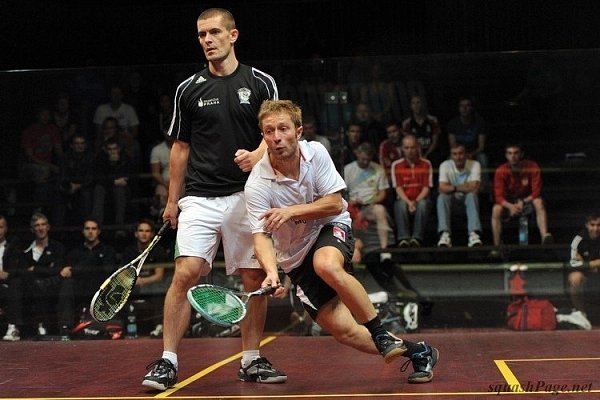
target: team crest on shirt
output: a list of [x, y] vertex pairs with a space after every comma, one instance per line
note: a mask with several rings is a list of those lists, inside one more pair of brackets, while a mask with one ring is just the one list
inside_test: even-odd
[[250, 104], [250, 100], [251, 90], [245, 87], [243, 88], [238, 89], [237, 93], [240, 101], [240, 104]]
[[333, 226], [333, 236], [344, 242], [346, 241], [346, 232], [342, 229], [336, 226]]

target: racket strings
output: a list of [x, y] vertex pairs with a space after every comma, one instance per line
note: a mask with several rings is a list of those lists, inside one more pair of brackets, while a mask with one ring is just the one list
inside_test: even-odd
[[228, 291], [224, 291], [217, 288], [207, 287], [196, 288], [190, 292], [196, 307], [202, 310], [210, 317], [217, 322], [225, 324], [229, 324], [237, 322], [243, 318], [245, 314], [245, 309], [243, 304], [239, 298]]
[[136, 272], [134, 268], [127, 268], [120, 273], [114, 276], [101, 287], [93, 304], [93, 314], [98, 320], [103, 321], [111, 319], [126, 303], [133, 288], [136, 277]]

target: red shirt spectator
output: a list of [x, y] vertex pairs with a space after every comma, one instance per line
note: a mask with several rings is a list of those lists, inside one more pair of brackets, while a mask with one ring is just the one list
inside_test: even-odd
[[496, 204], [502, 205], [505, 200], [509, 200], [523, 199], [530, 196], [534, 199], [541, 197], [542, 182], [540, 166], [535, 162], [530, 160], [521, 160], [518, 168], [511, 168], [509, 162], [503, 164], [496, 169], [494, 183], [495, 200]]
[[411, 200], [415, 200], [424, 187], [433, 187], [432, 168], [431, 163], [427, 160], [419, 157], [412, 165], [404, 158], [393, 162], [391, 168], [392, 186], [395, 188], [399, 186], [403, 189], [407, 197]]

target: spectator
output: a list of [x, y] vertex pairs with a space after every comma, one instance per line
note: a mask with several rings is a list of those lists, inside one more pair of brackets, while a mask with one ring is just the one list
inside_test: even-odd
[[171, 96], [168, 94], [163, 94], [159, 97], [158, 120], [158, 126], [162, 134], [167, 134], [173, 118], [173, 102]]
[[496, 169], [494, 183], [495, 203], [492, 209], [492, 228], [494, 245], [497, 246], [501, 244], [502, 221], [520, 217], [521, 215], [528, 216], [535, 210], [537, 224], [543, 245], [553, 243], [553, 237], [547, 228], [547, 216], [544, 202], [541, 196], [542, 184], [541, 171], [537, 163], [531, 160], [525, 159], [521, 144], [508, 144], [505, 148], [505, 155], [507, 162], [501, 165]]
[[482, 244], [480, 237], [481, 227], [479, 212], [479, 201], [478, 194], [480, 186], [480, 163], [475, 160], [467, 159], [464, 145], [455, 144], [450, 153], [450, 159], [443, 162], [439, 168], [439, 181], [437, 202], [438, 230], [440, 236], [437, 247], [452, 247], [451, 232], [451, 217], [452, 207], [459, 203], [464, 205], [466, 211], [468, 234], [468, 247], [478, 246]]
[[426, 105], [424, 99], [418, 95], [413, 95], [410, 101], [410, 118], [404, 120], [402, 124], [402, 128], [405, 134], [413, 134], [417, 139], [421, 149], [421, 156], [431, 161], [435, 165], [440, 164], [439, 139], [441, 132], [441, 128], [439, 123], [437, 117], [428, 114]]
[[169, 133], [163, 133], [164, 139], [163, 141], [152, 148], [150, 159], [150, 164], [151, 172], [154, 182], [154, 201], [152, 207], [151, 214], [160, 217], [165, 207], [168, 195], [170, 163], [170, 152], [174, 139], [167, 134]]
[[316, 141], [322, 144], [326, 149], [331, 154], [331, 144], [330, 140], [326, 137], [322, 135], [318, 134], [318, 126], [315, 118], [311, 116], [307, 116], [304, 122], [304, 128], [302, 136], [300, 140], [312, 141]]
[[6, 333], [2, 339], [6, 341], [20, 341], [20, 335], [19, 327], [23, 325], [22, 308], [22, 288], [21, 279], [18, 274], [19, 258], [22, 250], [17, 239], [8, 237], [8, 222], [5, 216], [0, 215], [0, 309], [5, 309], [8, 325]]
[[33, 307], [32, 316], [37, 325], [37, 336], [47, 336], [47, 327], [52, 327], [51, 317], [56, 311], [58, 324], [61, 334], [68, 334], [74, 322], [73, 287], [71, 276], [71, 267], [66, 265], [65, 248], [63, 244], [49, 237], [51, 227], [47, 218], [44, 214], [35, 212], [31, 217], [30, 226], [35, 239], [21, 255], [19, 268], [23, 268], [23, 279], [25, 303], [31, 303]]
[[[402, 140], [402, 148], [403, 158], [392, 163], [391, 169], [392, 185], [396, 192], [396, 200], [394, 204], [394, 210], [397, 233], [398, 247], [420, 247], [424, 239], [426, 225], [429, 212], [429, 195], [430, 189], [433, 185], [432, 178], [432, 167], [430, 161], [420, 157], [420, 149], [416, 137], [412, 135], [406, 135]], [[410, 216], [414, 216], [413, 227], [411, 232], [410, 225]]]
[[482, 169], [482, 191], [488, 192], [489, 188], [489, 181], [486, 170], [488, 166], [488, 159], [485, 151], [487, 134], [485, 121], [474, 109], [472, 100], [467, 97], [460, 97], [458, 104], [459, 115], [448, 122], [448, 138], [450, 149], [456, 143], [465, 145], [467, 158], [479, 161]]
[[116, 268], [116, 253], [113, 247], [101, 241], [101, 230], [100, 223], [96, 220], [92, 218], [87, 218], [83, 223], [82, 235], [83, 237], [83, 243], [70, 250], [67, 256], [67, 262], [71, 269], [72, 277], [75, 287], [75, 304], [80, 311], [84, 307], [89, 307], [90, 301], [95, 293], [103, 282]]
[[96, 131], [97, 137], [100, 137], [102, 133], [101, 129], [103, 123], [107, 117], [113, 117], [117, 119], [120, 127], [133, 138], [137, 140], [139, 133], [139, 121], [137, 113], [134, 107], [129, 104], [123, 102], [123, 92], [120, 86], [114, 85], [110, 89], [110, 102], [108, 103], [102, 104], [97, 107], [93, 120], [96, 127]]
[[113, 139], [117, 141], [121, 149], [124, 150], [131, 161], [133, 170], [137, 172], [141, 171], [141, 162], [142, 158], [141, 153], [141, 147], [138, 141], [122, 130], [119, 125], [118, 120], [114, 117], [108, 117], [102, 122], [100, 134], [97, 138], [94, 149], [96, 155], [103, 153], [105, 144], [109, 139]]
[[384, 123], [392, 118], [392, 113], [395, 108], [397, 100], [395, 96], [395, 91], [393, 83], [384, 80], [384, 76], [388, 76], [380, 63], [372, 63], [370, 71], [370, 75], [368, 79], [360, 89], [360, 94], [361, 102], [368, 104], [374, 119], [380, 123]]
[[379, 148], [380, 143], [385, 139], [386, 134], [382, 124], [372, 116], [369, 105], [367, 103], [361, 102], [356, 105], [353, 122], [360, 125], [362, 129], [362, 140], [370, 142], [376, 149]]
[[382, 142], [379, 147], [379, 160], [381, 165], [384, 169], [387, 179], [391, 180], [390, 170], [391, 172], [391, 164], [402, 157], [402, 132], [400, 124], [394, 120], [386, 124], [385, 128], [387, 135], [387, 139]]
[[[95, 168], [96, 172], [96, 178], [94, 186], [94, 196], [92, 215], [102, 224], [104, 223], [106, 206], [105, 201], [107, 195], [110, 195], [113, 201], [114, 217], [114, 223], [118, 225], [124, 224], [125, 220], [125, 214], [130, 193], [129, 189], [130, 187], [131, 165], [128, 156], [122, 152], [118, 142], [114, 139], [110, 139], [104, 144], [105, 152], [99, 155], [97, 159]], [[121, 229], [116, 232], [116, 236], [124, 238], [125, 234]]]
[[583, 229], [576, 234], [571, 243], [570, 262], [572, 269], [568, 276], [568, 289], [573, 309], [572, 313], [567, 316], [566, 320], [575, 324], [587, 330], [592, 329], [592, 325], [588, 319], [585, 311], [584, 290], [584, 284], [590, 279], [597, 283], [599, 277], [598, 273], [600, 269], [600, 213], [591, 213], [586, 218], [585, 229]]
[[88, 216], [92, 209], [92, 184], [94, 172], [94, 157], [92, 152], [88, 150], [87, 143], [85, 136], [75, 133], [71, 139], [70, 148], [65, 154], [61, 163], [60, 169], [58, 189], [59, 200], [55, 205], [54, 222], [59, 226], [69, 223], [78, 224], [82, 223], [84, 218]]
[[79, 117], [71, 111], [70, 99], [67, 93], [62, 92], [57, 95], [55, 106], [52, 112], [52, 120], [55, 126], [59, 129], [63, 151], [64, 152], [68, 151], [72, 137], [77, 131], [78, 127]]
[[36, 201], [40, 202], [44, 206], [48, 206], [54, 199], [54, 190], [55, 180], [59, 170], [58, 164], [63, 156], [59, 129], [51, 122], [51, 115], [50, 110], [46, 107], [39, 107], [36, 122], [26, 128], [23, 132], [21, 140], [21, 144], [24, 154], [24, 162], [22, 171], [23, 179], [33, 182], [33, 189], [32, 198]]
[[332, 150], [332, 158], [336, 164], [341, 162], [341, 166], [344, 166], [356, 160], [356, 156], [355, 151], [359, 144], [363, 143], [362, 132], [362, 128], [360, 124], [353, 123], [351, 122], [347, 127], [345, 133], [345, 141]]
[[[151, 332], [151, 337], [162, 337], [162, 320], [163, 316], [162, 305], [163, 294], [168, 288], [168, 283], [165, 278], [165, 270], [164, 266], [156, 266], [151, 269], [147, 267], [153, 264], [167, 262], [167, 254], [163, 246], [157, 243], [147, 257], [145, 263], [148, 266], [142, 270], [139, 277], [136, 282], [136, 287], [131, 295], [134, 299], [143, 295], [148, 295], [151, 303], [151, 318], [154, 328]], [[148, 219], [142, 219], [136, 224], [135, 239], [135, 243], [125, 248], [122, 258], [126, 262], [133, 259], [143, 252], [148, 246], [154, 237], [155, 233], [154, 223]]]
[[389, 243], [388, 241], [391, 230], [389, 222], [390, 218], [384, 205], [389, 184], [382, 167], [378, 164], [372, 161], [375, 150], [371, 143], [366, 142], [359, 145], [356, 150], [357, 160], [345, 166], [344, 171], [344, 179], [346, 183], [349, 197], [349, 211], [351, 211], [353, 221], [361, 220], [367, 223], [376, 223], [378, 237], [381, 249], [386, 249]]

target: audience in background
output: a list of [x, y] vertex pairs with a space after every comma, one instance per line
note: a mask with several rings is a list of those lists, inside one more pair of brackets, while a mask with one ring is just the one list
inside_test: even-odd
[[418, 95], [413, 95], [410, 100], [410, 117], [404, 120], [402, 124], [402, 128], [405, 134], [411, 134], [416, 137], [421, 149], [421, 156], [431, 161], [435, 165], [439, 165], [441, 159], [439, 145], [441, 133], [441, 127], [436, 117], [428, 114], [427, 108], [424, 99]]
[[314, 117], [310, 116], [303, 117], [303, 123], [304, 131], [303, 129], [301, 140], [312, 141], [316, 141], [322, 144], [326, 149], [330, 154], [332, 149], [330, 140], [326, 137], [318, 133], [318, 127], [317, 122]]
[[103, 282], [116, 268], [116, 253], [114, 248], [110, 245], [101, 241], [101, 228], [99, 222], [92, 218], [87, 218], [83, 223], [83, 227], [82, 232], [83, 242], [78, 244], [67, 253], [67, 263], [71, 269], [71, 275], [74, 286], [74, 304], [78, 311], [88, 307], [93, 296]]
[[150, 167], [154, 185], [154, 198], [150, 213], [158, 218], [162, 218], [162, 212], [166, 204], [168, 193], [170, 170], [170, 152], [174, 139], [165, 132], [163, 134], [164, 140], [153, 147], [150, 156]]
[[30, 318], [37, 323], [37, 336], [46, 336], [49, 332], [58, 331], [62, 334], [68, 334], [74, 320], [73, 287], [71, 267], [66, 264], [65, 248], [62, 243], [50, 238], [50, 231], [51, 227], [48, 219], [43, 213], [34, 213], [31, 218], [30, 225], [34, 239], [21, 255], [19, 263], [20, 271], [17, 273], [23, 277], [23, 289], [17, 301], [21, 301], [21, 304], [31, 304], [32, 308]]
[[[122, 153], [119, 143], [114, 139], [110, 139], [105, 143], [104, 152], [98, 155], [95, 168], [94, 196], [92, 215], [103, 225], [105, 221], [105, 212], [108, 210], [107, 205], [107, 199], [112, 200], [110, 210], [115, 210], [111, 217], [115, 225], [123, 225], [125, 221], [125, 217], [130, 191], [132, 170], [130, 161], [126, 154]], [[121, 238], [126, 236], [124, 230], [118, 230], [115, 235]]]
[[59, 172], [59, 163], [63, 155], [60, 133], [58, 129], [51, 121], [51, 113], [48, 107], [43, 106], [38, 109], [36, 117], [36, 121], [25, 129], [22, 134], [21, 141], [21, 146], [23, 153], [23, 160], [21, 174], [21, 178], [32, 183], [31, 198], [42, 205], [45, 209], [50, 209], [53, 201], [55, 192], [54, 188], [57, 175]]
[[22, 289], [22, 282], [18, 272], [19, 258], [22, 251], [18, 240], [8, 236], [8, 221], [4, 215], [0, 215], [0, 313], [6, 314], [6, 318], [8, 325], [7, 330], [2, 339], [6, 341], [20, 341], [20, 335], [19, 327], [23, 326], [23, 317], [22, 302], [20, 296]]
[[86, 138], [80, 134], [76, 133], [72, 135], [69, 149], [65, 154], [60, 165], [60, 171], [58, 181], [58, 200], [55, 204], [53, 216], [53, 221], [57, 226], [70, 225], [78, 225], [89, 215], [92, 209], [92, 199], [93, 189], [92, 184], [95, 172], [94, 165], [95, 160], [93, 152], [88, 149]]
[[[412, 135], [406, 135], [402, 140], [402, 148], [403, 158], [392, 163], [391, 169], [392, 185], [396, 192], [396, 200], [394, 204], [394, 210], [397, 233], [398, 247], [420, 247], [424, 240], [427, 221], [430, 211], [429, 194], [433, 185], [432, 168], [430, 161], [420, 157], [420, 149], [416, 137]], [[414, 221], [411, 228], [411, 219]]]
[[457, 209], [459, 204], [465, 207], [467, 220], [468, 238], [467, 243], [469, 247], [478, 246], [482, 244], [480, 236], [482, 230], [479, 215], [479, 201], [480, 175], [481, 169], [478, 161], [466, 158], [465, 145], [455, 144], [450, 150], [450, 159], [443, 162], [439, 168], [439, 181], [437, 203], [438, 229], [439, 236], [438, 247], [452, 247], [451, 230], [451, 219], [452, 211]]
[[486, 192], [489, 191], [489, 180], [487, 176], [488, 158], [485, 152], [487, 135], [486, 125], [484, 120], [474, 108], [472, 99], [468, 97], [460, 97], [458, 103], [458, 109], [459, 115], [448, 122], [448, 140], [450, 148], [455, 144], [461, 144], [465, 146], [467, 158], [476, 160], [480, 163], [482, 170], [482, 191]]
[[586, 218], [585, 228], [581, 230], [576, 234], [571, 243], [570, 260], [571, 271], [568, 274], [568, 291], [573, 309], [571, 314], [567, 314], [565, 320], [579, 326], [584, 329], [589, 330], [593, 328], [587, 317], [584, 296], [584, 283], [590, 279], [598, 285], [600, 275], [598, 275], [600, 268], [600, 213], [591, 213]]
[[392, 163], [402, 157], [402, 132], [400, 124], [394, 120], [386, 124], [385, 129], [387, 135], [387, 139], [383, 140], [379, 147], [379, 160], [380, 164], [384, 169], [386, 176], [391, 182], [391, 177], [390, 172]]
[[518, 218], [522, 215], [528, 217], [535, 211], [537, 224], [543, 245], [553, 243], [553, 235], [548, 232], [547, 215], [545, 205], [541, 196], [542, 184], [541, 170], [536, 162], [524, 158], [524, 153], [520, 144], [508, 144], [505, 148], [505, 157], [507, 161], [496, 169], [494, 183], [495, 204], [492, 209], [491, 222], [494, 246], [500, 246], [501, 240], [503, 221]]
[[102, 133], [101, 129], [102, 125], [106, 118], [111, 117], [116, 118], [120, 127], [133, 138], [137, 139], [139, 135], [139, 126], [140, 122], [135, 108], [129, 104], [123, 102], [123, 92], [120, 86], [114, 85], [110, 87], [109, 102], [99, 105], [96, 109], [93, 119], [93, 123], [95, 124], [97, 137], [100, 137]]

